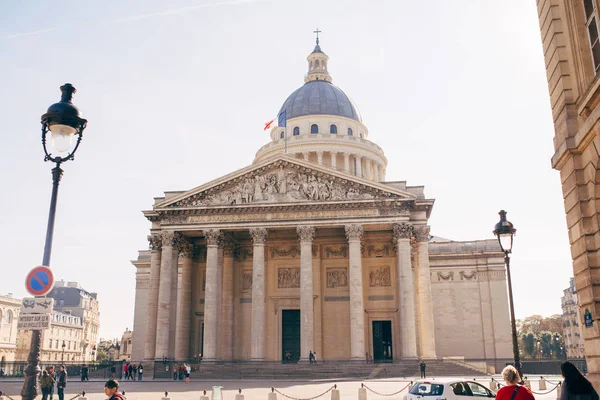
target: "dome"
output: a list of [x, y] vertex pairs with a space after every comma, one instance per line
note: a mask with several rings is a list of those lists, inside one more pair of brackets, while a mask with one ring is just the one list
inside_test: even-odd
[[285, 111], [288, 120], [296, 117], [319, 114], [340, 116], [350, 118], [362, 122], [361, 116], [354, 102], [339, 88], [331, 83], [324, 80], [311, 80], [295, 91], [288, 97], [279, 111], [278, 115]]

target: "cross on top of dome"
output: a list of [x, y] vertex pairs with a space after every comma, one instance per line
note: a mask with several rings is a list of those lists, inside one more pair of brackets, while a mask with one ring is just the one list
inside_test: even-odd
[[314, 51], [313, 49], [313, 53], [322, 53], [322, 51], [319, 44], [319, 33], [323, 32], [319, 30], [319, 28], [312, 32], [316, 34], [316, 45]]

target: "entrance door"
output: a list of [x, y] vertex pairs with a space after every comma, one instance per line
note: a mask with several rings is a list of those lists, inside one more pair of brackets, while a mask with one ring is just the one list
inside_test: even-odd
[[373, 358], [375, 362], [390, 362], [393, 360], [392, 341], [392, 336], [391, 321], [372, 321], [373, 343]]
[[300, 310], [282, 310], [282, 362], [298, 362], [301, 355], [300, 352]]

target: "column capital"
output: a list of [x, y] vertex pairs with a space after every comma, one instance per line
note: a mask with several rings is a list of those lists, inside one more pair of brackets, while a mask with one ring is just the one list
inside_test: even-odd
[[312, 242], [314, 238], [315, 232], [316, 231], [314, 226], [298, 226], [297, 229], [297, 233], [299, 237], [300, 243], [305, 242], [310, 243]]
[[330, 151], [330, 154], [333, 156], [337, 156], [338, 152], [336, 151]]
[[426, 225], [419, 225], [414, 227], [414, 233], [417, 241], [420, 242], [428, 242], [430, 238], [430, 227]]
[[197, 257], [199, 250], [199, 248], [187, 240], [183, 239], [179, 242], [179, 251], [184, 257], [189, 258], [193, 258]]
[[152, 251], [161, 251], [162, 247], [162, 233], [156, 233], [154, 234], [148, 235], [147, 238], [149, 242], [149, 249]]
[[266, 241], [268, 234], [268, 232], [266, 228], [253, 228], [249, 230], [249, 231], [255, 245], [258, 244], [264, 244]]
[[203, 230], [207, 244], [207, 246], [216, 246], [219, 244], [222, 239], [221, 231], [217, 229], [205, 229], [207, 230]]
[[221, 245], [223, 249], [225, 258], [226, 257], [233, 257], [237, 258], [239, 251], [239, 247], [235, 241], [228, 235], [224, 235], [222, 242], [221, 240]]
[[183, 237], [182, 236], [179, 232], [171, 231], [164, 231], [162, 234], [162, 246], [165, 246], [178, 247], [179, 244]]
[[349, 225], [346, 225], [345, 228], [346, 238], [347, 236], [348, 241], [358, 241], [362, 240], [363, 230], [363, 229], [362, 225], [358, 224], [353, 224]]
[[393, 233], [395, 240], [404, 239], [410, 239], [410, 238], [414, 231], [414, 228], [412, 224], [402, 222], [404, 223], [395, 223], [393, 226]]

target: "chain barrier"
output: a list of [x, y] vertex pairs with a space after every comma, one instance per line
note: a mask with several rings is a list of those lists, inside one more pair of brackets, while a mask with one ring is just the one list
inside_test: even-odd
[[409, 382], [407, 386], [406, 386], [400, 390], [394, 393], [386, 394], [381, 393], [374, 390], [369, 387], [363, 383], [361, 383], [361, 387], [364, 388], [373, 393], [380, 396], [387, 397], [396, 395], [402, 392], [412, 385], [413, 384], [412, 380], [411, 382]]
[[491, 381], [496, 382], [499, 388], [504, 387], [502, 386], [506, 386], [492, 377], [491, 380]]
[[536, 392], [532, 390], [530, 391], [534, 394], [539, 395], [543, 395], [548, 394], [554, 391], [555, 389], [556, 391], [558, 387], [561, 386], [561, 382], [559, 382], [554, 388], [546, 392]]
[[73, 397], [68, 400], [74, 400], [80, 397], [84, 397], [85, 395], [85, 391], [81, 391], [83, 392], [79, 393]]
[[553, 385], [557, 385], [561, 384], [561, 381], [557, 382], [553, 382], [547, 379], [542, 376], [540, 378], [548, 383], [552, 384]]
[[337, 389], [337, 384], [335, 384], [323, 393], [313, 397], [307, 398], [298, 398], [289, 396], [276, 389], [272, 387], [270, 391], [275, 392], [283, 396], [283, 397], [287, 398], [291, 400], [313, 400], [323, 396], [335, 389]]
[[4, 397], [3, 396], [7, 398], [9, 400], [14, 400], [14, 399], [5, 393], [4, 394], [1, 390], [0, 393], [0, 397]]

